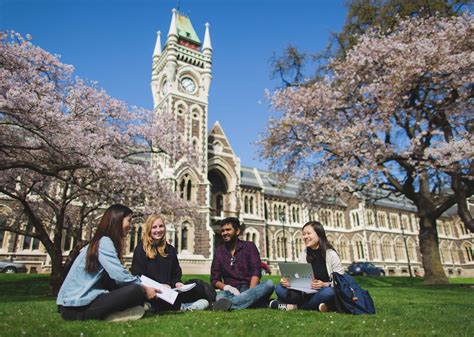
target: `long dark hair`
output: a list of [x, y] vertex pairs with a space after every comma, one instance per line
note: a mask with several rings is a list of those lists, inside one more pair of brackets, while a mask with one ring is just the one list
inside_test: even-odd
[[[331, 244], [327, 239], [325, 231], [323, 226], [320, 222], [316, 221], [310, 221], [305, 224], [302, 229], [304, 230], [305, 227], [310, 226], [314, 229], [319, 238], [319, 249], [321, 252], [323, 259], [323, 261], [326, 261], [326, 253], [327, 249], [331, 249], [335, 251], [334, 247]], [[312, 263], [313, 257], [307, 247], [306, 250], [306, 259], [308, 263]]]
[[105, 212], [100, 221], [97, 229], [89, 244], [86, 260], [86, 272], [93, 272], [97, 271], [98, 265], [98, 252], [100, 239], [105, 236], [109, 237], [112, 241], [119, 257], [122, 261], [122, 250], [124, 234], [123, 231], [123, 222], [124, 218], [132, 214], [134, 212], [129, 208], [120, 204], [116, 204], [109, 207]]

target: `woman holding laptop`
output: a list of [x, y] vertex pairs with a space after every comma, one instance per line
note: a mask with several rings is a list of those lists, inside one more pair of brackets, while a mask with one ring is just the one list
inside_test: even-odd
[[332, 245], [328, 242], [325, 231], [321, 223], [316, 221], [310, 221], [303, 226], [303, 240], [306, 247], [300, 256], [298, 263], [307, 263], [311, 264], [313, 272], [313, 279], [311, 283], [311, 288], [318, 291], [315, 293], [307, 293], [289, 288], [290, 284], [288, 279], [284, 277], [281, 278], [280, 283], [275, 290], [279, 300], [270, 301], [270, 307], [282, 310], [291, 310], [299, 308], [305, 310], [318, 310], [322, 312], [329, 311], [329, 307], [333, 306], [335, 294], [332, 286], [331, 277], [333, 271], [343, 275], [344, 271], [339, 257]]

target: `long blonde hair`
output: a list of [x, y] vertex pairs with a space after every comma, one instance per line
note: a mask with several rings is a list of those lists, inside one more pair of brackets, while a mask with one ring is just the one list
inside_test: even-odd
[[165, 228], [165, 232], [163, 236], [157, 244], [151, 235], [152, 226], [156, 220], [161, 219], [165, 223], [163, 217], [157, 214], [152, 214], [146, 219], [144, 226], [144, 230], [142, 236], [142, 240], [143, 248], [147, 257], [151, 259], [155, 258], [157, 253], [163, 257], [168, 257], [165, 251], [167, 242], [166, 239], [166, 225]]

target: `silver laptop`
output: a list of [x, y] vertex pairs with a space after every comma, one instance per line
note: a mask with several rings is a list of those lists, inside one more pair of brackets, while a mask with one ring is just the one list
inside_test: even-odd
[[302, 264], [298, 263], [278, 263], [279, 267], [281, 276], [288, 278], [290, 285], [289, 289], [294, 289], [302, 291], [308, 293], [313, 293], [318, 291], [311, 289], [311, 284], [313, 276], [313, 272], [311, 264], [305, 263]]

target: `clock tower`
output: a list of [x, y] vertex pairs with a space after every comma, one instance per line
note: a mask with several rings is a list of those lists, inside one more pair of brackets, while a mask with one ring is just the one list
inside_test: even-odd
[[182, 128], [182, 133], [178, 136], [194, 148], [199, 157], [197, 167], [189, 167], [164, 156], [154, 157], [154, 166], [162, 177], [173, 180], [176, 191], [180, 197], [186, 200], [195, 202], [198, 206], [199, 217], [195, 219], [189, 219], [174, 224], [175, 231], [170, 239], [182, 257], [208, 258], [211, 256], [213, 232], [209, 224], [210, 204], [210, 186], [207, 178], [208, 166], [207, 130], [208, 98], [211, 79], [212, 50], [208, 22], [205, 26], [204, 42], [202, 43], [195, 31], [189, 17], [173, 9], [170, 28], [163, 48], [161, 41], [161, 33], [158, 32], [153, 58], [151, 86], [155, 112], [159, 117], [170, 113], [176, 117]]

